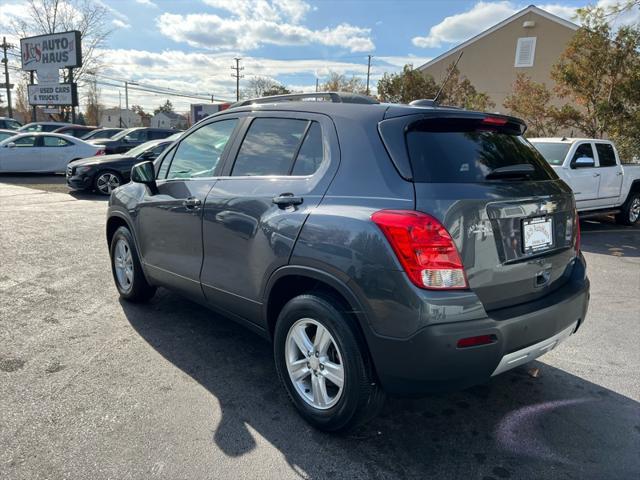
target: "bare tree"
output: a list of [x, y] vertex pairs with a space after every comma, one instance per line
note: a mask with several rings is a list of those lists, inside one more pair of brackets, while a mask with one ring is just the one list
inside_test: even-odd
[[291, 91], [283, 85], [269, 77], [259, 76], [254, 76], [247, 82], [247, 86], [242, 93], [242, 98], [248, 99], [274, 95], [291, 93]]
[[351, 93], [366, 94], [366, 87], [362, 79], [355, 76], [348, 78], [344, 75], [330, 70], [328, 80], [321, 85], [321, 90], [324, 91], [351, 92]]
[[[106, 26], [105, 18], [109, 15], [107, 8], [101, 3], [91, 0], [27, 0], [25, 7], [27, 15], [12, 22], [12, 27], [16, 35], [22, 38], [30, 36], [75, 30], [81, 31], [83, 65], [74, 71], [74, 80], [79, 83], [83, 83], [87, 74], [95, 74], [102, 65], [99, 51], [113, 30]], [[63, 72], [66, 80], [67, 72]]]
[[95, 79], [87, 81], [86, 98], [86, 102], [85, 119], [88, 125], [99, 125], [101, 118], [101, 114], [103, 107], [100, 103], [100, 90]]

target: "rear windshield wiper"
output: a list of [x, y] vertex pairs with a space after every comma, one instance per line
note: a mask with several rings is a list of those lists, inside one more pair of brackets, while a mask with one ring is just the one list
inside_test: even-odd
[[486, 175], [486, 179], [514, 178], [520, 178], [527, 177], [535, 172], [534, 166], [530, 164], [515, 164], [494, 169]]

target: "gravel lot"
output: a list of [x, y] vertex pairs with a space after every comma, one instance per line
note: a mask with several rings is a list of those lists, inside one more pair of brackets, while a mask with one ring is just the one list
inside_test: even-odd
[[330, 436], [312, 430], [297, 416], [276, 379], [269, 344], [234, 323], [163, 289], [148, 306], [135, 306], [120, 302], [112, 282], [104, 233], [106, 202], [97, 196], [66, 194], [62, 177], [0, 177], [0, 479], [175, 479], [288, 478], [587, 479], [640, 479], [640, 228], [622, 228], [608, 221], [583, 221], [583, 245], [592, 283], [592, 300], [587, 322], [577, 335], [533, 365], [540, 369], [537, 379], [524, 368], [514, 370], [468, 391], [419, 399], [389, 399], [380, 418], [348, 436]]

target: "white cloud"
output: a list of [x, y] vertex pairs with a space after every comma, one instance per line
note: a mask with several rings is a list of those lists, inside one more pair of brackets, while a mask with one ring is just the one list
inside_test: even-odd
[[[506, 0], [502, 1], [490, 2], [481, 1], [477, 3], [470, 9], [464, 12], [447, 17], [439, 23], [431, 27], [427, 35], [414, 37], [411, 41], [415, 46], [425, 48], [438, 48], [446, 44], [460, 43], [478, 34], [511, 16], [527, 6]], [[555, 3], [551, 4], [539, 5], [540, 8], [552, 14], [573, 22], [577, 22], [575, 7]], [[600, 3], [615, 1], [613, 0], [601, 0]]]
[[179, 14], [165, 13], [156, 19], [157, 26], [162, 34], [179, 42], [184, 42], [193, 47], [202, 48], [216, 51], [225, 50], [245, 51], [254, 49], [266, 44], [285, 46], [315, 44], [345, 48], [353, 52], [361, 52], [372, 51], [375, 47], [371, 37], [371, 30], [345, 23], [319, 30], [312, 29], [300, 23], [311, 8], [307, 3], [300, 0], [244, 0], [233, 2], [226, 0], [205, 0], [205, 3], [230, 15], [225, 17], [212, 13]]
[[472, 37], [477, 34], [496, 24], [512, 15], [516, 10], [511, 2], [506, 1], [494, 2], [481, 2], [476, 3], [469, 11], [447, 17], [442, 21], [431, 28], [427, 36], [421, 37], [413, 37], [412, 42], [415, 46], [425, 48], [438, 48], [445, 44], [458, 43]]
[[131, 25], [119, 19], [114, 19], [112, 22], [113, 25], [118, 28], [124, 28], [126, 29], [131, 27]]
[[156, 8], [158, 7], [157, 4], [150, 0], [136, 0], [136, 3]]

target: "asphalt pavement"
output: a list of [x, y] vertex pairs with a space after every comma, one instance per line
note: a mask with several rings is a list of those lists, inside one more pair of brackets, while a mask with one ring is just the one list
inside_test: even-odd
[[506, 373], [470, 390], [418, 399], [388, 399], [381, 416], [346, 437], [316, 432], [298, 417], [277, 380], [270, 345], [242, 327], [162, 288], [148, 305], [131, 305], [119, 300], [112, 281], [104, 232], [106, 201], [98, 196], [67, 194], [61, 177], [0, 177], [0, 479], [385, 479], [389, 478], [480, 479], [640, 479], [640, 228], [619, 227], [608, 219], [582, 221], [582, 242], [592, 284], [592, 300], [586, 323], [574, 337], [533, 364]]

